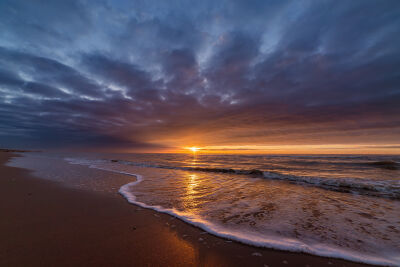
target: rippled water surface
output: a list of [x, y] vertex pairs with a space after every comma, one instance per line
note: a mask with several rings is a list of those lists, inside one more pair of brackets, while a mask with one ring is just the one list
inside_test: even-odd
[[[26, 153], [24, 157], [14, 159], [11, 165], [34, 169], [36, 174], [50, 179], [63, 181], [68, 184], [100, 191], [115, 192], [119, 190], [130, 202], [171, 214], [215, 234], [250, 244], [255, 245], [336, 257], [377, 264], [400, 265], [400, 158], [396, 156], [377, 156], [309, 155], [291, 156], [287, 155], [271, 156], [158, 154], [94, 154]], [[137, 175], [141, 179], [137, 180], [132, 175]]]

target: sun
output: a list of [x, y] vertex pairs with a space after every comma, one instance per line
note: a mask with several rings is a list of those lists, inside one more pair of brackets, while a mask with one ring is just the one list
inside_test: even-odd
[[198, 147], [194, 146], [189, 147], [188, 145], [187, 147], [183, 147], [183, 149], [187, 150], [194, 154], [196, 154], [196, 153], [201, 151], [203, 148]]
[[194, 147], [190, 147], [189, 149], [193, 152], [197, 152], [199, 149], [200, 148]]

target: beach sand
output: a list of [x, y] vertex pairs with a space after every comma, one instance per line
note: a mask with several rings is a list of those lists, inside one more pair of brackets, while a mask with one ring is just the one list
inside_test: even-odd
[[33, 177], [28, 171], [3, 165], [15, 154], [0, 151], [0, 266], [369, 266], [336, 259], [325, 258], [299, 253], [293, 253], [253, 247], [215, 237], [168, 215], [149, 210], [130, 204], [119, 194], [109, 195], [63, 187], [61, 184]]

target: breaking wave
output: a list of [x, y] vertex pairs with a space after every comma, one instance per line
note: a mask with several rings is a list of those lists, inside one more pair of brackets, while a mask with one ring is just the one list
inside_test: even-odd
[[[138, 200], [135, 191], [135, 187], [146, 179], [143, 176], [130, 171], [122, 171], [117, 164], [122, 164], [141, 167], [171, 169], [187, 171], [192, 171], [216, 173], [226, 173], [226, 175], [247, 175], [253, 177], [282, 181], [304, 185], [308, 185], [335, 191], [356, 193], [370, 195], [379, 197], [400, 198], [400, 186], [397, 180], [397, 186], [389, 183], [395, 181], [383, 181], [363, 180], [354, 178], [344, 179], [339, 178], [335, 179], [328, 178], [287, 175], [275, 172], [268, 172], [255, 169], [247, 170], [242, 169], [238, 170], [226, 168], [177, 167], [111, 159], [95, 160], [66, 158], [67, 161], [73, 164], [87, 165], [93, 168], [114, 172], [131, 176], [136, 176], [136, 181], [128, 183], [120, 187], [119, 192], [122, 195], [131, 203], [160, 212], [169, 214], [200, 228], [214, 235], [233, 240], [243, 243], [256, 246], [279, 249], [289, 251], [303, 252], [316, 255], [345, 259], [353, 261], [380, 265], [397, 266], [399, 262], [398, 256], [389, 254], [372, 256], [361, 251], [351, 250], [346, 247], [342, 248], [332, 245], [319, 242], [310, 242], [293, 237], [286, 237], [274, 234], [267, 234], [263, 235], [250, 230], [245, 227], [238, 229], [230, 228], [223, 224], [214, 222], [208, 218], [192, 212], [189, 210], [181, 210], [174, 207], [168, 208], [161, 204], [152, 206], [151, 202]], [[115, 167], [111, 166], [116, 163]]]
[[[243, 169], [221, 168], [188, 167], [180, 167], [164, 165], [143, 163], [112, 159], [107, 161], [121, 164], [144, 167], [179, 170], [218, 173], [222, 173], [238, 175], [246, 175], [254, 177], [260, 177], [266, 179], [286, 181], [292, 183], [303, 185], [314, 186], [328, 190], [346, 193], [352, 193], [377, 197], [382, 197], [392, 199], [400, 199], [400, 180], [374, 180], [351, 178], [328, 178], [305, 176], [289, 175], [276, 172], [264, 171], [256, 169], [251, 169], [247, 170]], [[374, 162], [364, 163], [367, 165], [377, 166], [383, 168], [392, 168], [399, 164], [392, 161], [381, 161], [379, 162]]]

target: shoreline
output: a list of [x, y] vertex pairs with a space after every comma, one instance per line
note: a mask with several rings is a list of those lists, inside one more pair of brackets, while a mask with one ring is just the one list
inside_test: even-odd
[[303, 253], [298, 253], [255, 247], [224, 239], [210, 234], [198, 228], [166, 214], [143, 208], [129, 203], [116, 191], [114, 195], [106, 196], [90, 191], [67, 188], [58, 183], [34, 177], [26, 170], [3, 165], [16, 154], [0, 151], [0, 209], [6, 219], [0, 220], [0, 266], [48, 266], [52, 265], [63, 266], [107, 266], [111, 265], [190, 266], [306, 266], [372, 266], [339, 259], [321, 257]]

